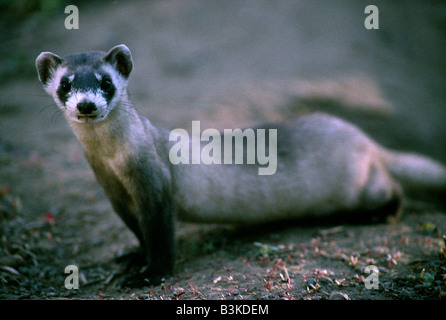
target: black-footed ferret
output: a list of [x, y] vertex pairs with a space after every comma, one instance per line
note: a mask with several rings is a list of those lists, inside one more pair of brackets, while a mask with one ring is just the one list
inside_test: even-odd
[[116, 212], [136, 235], [145, 251], [149, 273], [157, 277], [171, 272], [174, 262], [174, 219], [178, 218], [186, 221], [241, 224], [253, 224], [311, 216], [325, 216], [341, 213], [346, 219], [383, 221], [389, 216], [397, 216], [401, 209], [402, 185], [446, 190], [446, 169], [440, 164], [423, 156], [394, 152], [381, 147], [355, 126], [332, 116], [320, 113], [303, 116], [295, 120], [268, 126], [277, 130], [275, 150], [267, 143], [265, 148], [277, 155], [275, 174], [259, 175], [256, 166], [248, 164], [173, 164], [169, 156], [170, 150], [176, 142], [171, 140], [168, 131], [156, 127], [148, 120], [138, 115], [127, 94], [128, 79], [133, 67], [131, 53], [125, 45], [119, 45], [106, 52], [75, 53], [61, 57], [49, 52], [42, 52], [35, 61], [40, 81], [62, 111], [83, 146], [86, 156], [99, 182], [104, 189]]

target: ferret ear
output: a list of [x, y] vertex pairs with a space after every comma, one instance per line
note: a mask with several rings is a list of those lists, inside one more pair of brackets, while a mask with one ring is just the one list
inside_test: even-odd
[[105, 56], [104, 60], [112, 65], [123, 77], [127, 79], [130, 74], [132, 70], [133, 65], [131, 53], [127, 46], [122, 44], [112, 48]]
[[50, 52], [43, 52], [36, 58], [36, 68], [38, 73], [39, 79], [42, 83], [42, 84], [46, 86], [54, 74], [56, 69], [61, 64], [63, 60], [59, 56], [54, 54]]

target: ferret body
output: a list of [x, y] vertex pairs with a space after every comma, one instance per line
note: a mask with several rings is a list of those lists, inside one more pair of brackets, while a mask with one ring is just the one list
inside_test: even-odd
[[149, 274], [162, 275], [171, 272], [175, 258], [174, 219], [197, 222], [252, 224], [317, 216], [330, 216], [341, 212], [347, 220], [384, 221], [387, 216], [396, 216], [400, 212], [404, 185], [446, 190], [446, 169], [440, 164], [423, 156], [394, 152], [381, 147], [355, 126], [335, 117], [320, 113], [303, 116], [295, 120], [268, 126], [277, 130], [277, 169], [273, 175], [257, 175], [257, 166], [246, 164], [172, 164], [168, 153], [174, 143], [169, 138], [169, 131], [153, 126], [149, 120], [138, 115], [127, 94], [127, 82], [133, 67], [131, 53], [125, 45], [119, 45], [106, 52], [91, 52], [70, 54], [62, 58], [52, 53], [42, 52], [37, 59], [36, 64], [40, 81], [62, 111], [81, 144], [98, 181], [104, 189], [115, 211], [135, 234], [146, 254]]

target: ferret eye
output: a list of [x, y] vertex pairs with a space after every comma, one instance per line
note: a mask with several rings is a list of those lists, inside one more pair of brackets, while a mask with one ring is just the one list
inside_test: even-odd
[[69, 92], [71, 89], [71, 83], [69, 81], [65, 80], [64, 79], [61, 83], [61, 89], [65, 92]]
[[112, 85], [111, 81], [108, 79], [103, 79], [101, 83], [101, 89], [104, 91], [109, 91], [111, 89]]

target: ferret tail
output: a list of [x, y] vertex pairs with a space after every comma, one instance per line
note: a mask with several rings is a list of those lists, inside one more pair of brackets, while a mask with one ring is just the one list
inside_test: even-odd
[[405, 188], [412, 190], [417, 190], [434, 191], [446, 194], [446, 167], [438, 162], [425, 156], [412, 153], [406, 153], [391, 151], [384, 151], [382, 159], [390, 174]]

